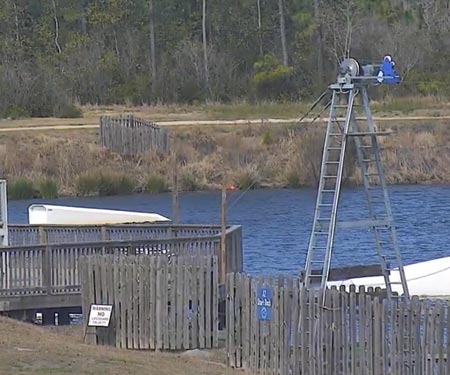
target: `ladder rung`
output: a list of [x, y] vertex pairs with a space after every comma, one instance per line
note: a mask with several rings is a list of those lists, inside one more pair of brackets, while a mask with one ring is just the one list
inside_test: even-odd
[[371, 145], [361, 145], [358, 147], [363, 148], [373, 148], [373, 146]]
[[348, 108], [348, 104], [336, 104], [332, 107], [337, 108]]
[[375, 162], [378, 160], [374, 159], [364, 159], [361, 161], [369, 163], [370, 162]]
[[324, 175], [323, 178], [337, 178], [337, 176], [333, 175]]
[[394, 132], [383, 131], [385, 132], [357, 132], [349, 133], [346, 135], [353, 136], [385, 136], [390, 135]]
[[339, 164], [339, 161], [326, 161], [326, 164]]
[[324, 247], [315, 247], [314, 245], [313, 249], [316, 250], [325, 250], [328, 248]]
[[332, 146], [334, 147], [328, 147], [327, 151], [328, 150], [340, 150], [343, 148], [341, 147], [336, 147]]

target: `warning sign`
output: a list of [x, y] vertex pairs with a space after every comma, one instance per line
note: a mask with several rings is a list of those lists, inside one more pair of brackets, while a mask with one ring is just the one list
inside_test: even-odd
[[93, 327], [108, 327], [110, 321], [112, 310], [112, 305], [96, 305], [92, 304], [90, 310], [89, 318], [88, 322], [88, 326]]

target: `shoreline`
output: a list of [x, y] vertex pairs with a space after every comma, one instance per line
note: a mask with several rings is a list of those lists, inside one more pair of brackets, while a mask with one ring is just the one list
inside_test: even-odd
[[[134, 193], [153, 193], [170, 192], [172, 188], [173, 154], [178, 156], [178, 191], [213, 191], [220, 190], [225, 178], [228, 185], [233, 185], [241, 192], [250, 187], [254, 189], [281, 188], [315, 188], [320, 171], [325, 126], [319, 125], [281, 123], [274, 125], [263, 123], [257, 124], [237, 124], [233, 126], [202, 125], [176, 126], [170, 127], [171, 147], [167, 154], [152, 152], [136, 157], [122, 156], [100, 146], [97, 131], [90, 129], [78, 129], [55, 131], [50, 130], [10, 132], [0, 134], [0, 155], [3, 161], [1, 173], [8, 183], [8, 196], [12, 199], [44, 199], [127, 195]], [[450, 129], [443, 121], [437, 120], [429, 122], [413, 121], [378, 124], [378, 131], [394, 131], [393, 135], [379, 140], [387, 185], [450, 185]], [[351, 188], [361, 186], [362, 181], [353, 150], [350, 146], [344, 165], [343, 187]], [[27, 124], [42, 124], [46, 123], [31, 119]]]
[[[8, 197], [8, 201], [14, 201], [18, 202], [27, 200], [50, 201], [70, 199], [87, 199], [123, 197], [140, 196], [145, 196], [172, 195], [172, 191], [167, 191], [165, 192], [154, 193], [144, 192], [133, 192], [125, 194], [105, 195], [86, 195], [82, 196], [76, 195], [59, 195], [54, 198], [47, 198], [37, 197], [14, 199]], [[294, 191], [309, 190], [317, 191], [317, 187], [311, 186], [292, 187], [270, 186], [261, 186], [256, 188], [247, 190], [243, 189], [227, 189], [227, 194], [233, 193], [238, 194], [246, 194], [250, 191], [279, 190], [290, 190]], [[412, 188], [417, 187], [450, 187], [450, 181], [446, 182], [433, 182], [424, 182], [412, 184], [413, 183], [405, 183], [387, 184], [388, 190], [397, 187], [408, 187]], [[210, 189], [206, 189], [193, 191], [179, 191], [179, 194], [201, 194], [203, 193], [208, 194], [213, 193], [220, 194], [222, 189], [214, 188]], [[341, 190], [363, 190], [363, 185], [343, 185]]]

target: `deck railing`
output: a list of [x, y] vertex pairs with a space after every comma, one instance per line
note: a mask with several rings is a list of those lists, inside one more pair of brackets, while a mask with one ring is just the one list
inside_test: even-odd
[[[83, 255], [106, 254], [144, 255], [164, 254], [168, 256], [185, 255], [217, 255], [221, 262], [220, 239], [220, 230], [210, 226], [125, 226], [89, 227], [72, 227], [60, 228], [48, 226], [44, 227], [32, 226], [12, 226], [9, 233], [22, 233], [22, 238], [27, 240], [38, 233], [40, 240], [45, 239], [49, 242], [30, 245], [21, 245], [4, 248], [0, 248], [0, 299], [5, 298], [32, 295], [49, 294], [54, 295], [80, 292], [80, 283], [78, 265], [78, 258]], [[242, 234], [240, 226], [230, 226], [226, 232], [226, 272], [242, 272], [243, 268], [242, 245]], [[151, 238], [127, 240], [80, 241], [88, 238], [93, 233], [97, 236], [105, 235], [112, 237], [118, 236], [120, 232], [124, 233], [124, 238], [128, 235], [155, 237]], [[78, 239], [80, 242], [64, 243], [50, 243], [63, 238], [62, 235], [73, 240]]]

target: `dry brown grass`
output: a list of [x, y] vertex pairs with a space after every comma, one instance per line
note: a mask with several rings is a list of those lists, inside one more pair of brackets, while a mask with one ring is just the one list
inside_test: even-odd
[[[183, 190], [218, 189], [224, 176], [228, 176], [229, 182], [246, 185], [245, 181], [256, 181], [256, 186], [293, 187], [314, 185], [320, 172], [320, 163], [325, 125], [303, 126], [294, 129], [291, 125], [263, 125], [238, 125], [233, 127], [205, 126], [176, 127], [171, 130], [180, 165], [180, 183]], [[58, 183], [60, 194], [73, 195], [77, 193], [75, 183], [81, 174], [97, 175], [101, 172], [116, 176], [126, 176], [132, 180], [136, 192], [145, 190], [149, 176], [159, 175], [170, 185], [172, 171], [169, 156], [152, 153], [140, 158], [127, 158], [110, 152], [98, 146], [96, 131], [73, 130], [57, 132], [45, 131], [1, 134], [0, 139], [1, 175], [11, 180], [21, 177], [27, 177], [34, 181], [47, 177], [53, 178]], [[380, 130], [393, 128], [397, 133], [380, 141], [383, 147], [382, 154], [389, 183], [450, 183], [450, 131], [445, 123], [439, 122], [410, 124], [399, 122], [380, 126]], [[351, 157], [346, 163], [346, 182], [353, 184], [360, 182], [359, 174]]]
[[0, 371], [0, 375], [39, 374], [103, 374], [117, 375], [128, 374], [163, 375], [223, 375], [237, 373], [224, 367], [224, 355], [218, 351], [210, 352], [207, 358], [195, 358], [179, 354], [156, 353], [148, 351], [139, 351], [123, 350], [101, 346], [89, 346], [82, 343], [82, 327], [61, 328], [46, 328], [23, 323], [0, 317]]

